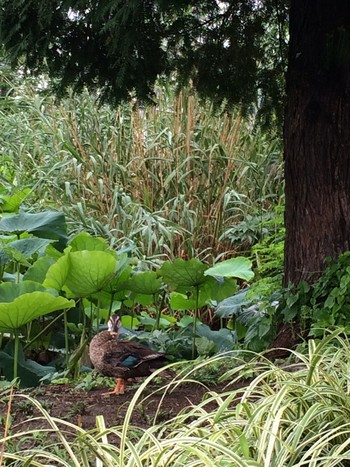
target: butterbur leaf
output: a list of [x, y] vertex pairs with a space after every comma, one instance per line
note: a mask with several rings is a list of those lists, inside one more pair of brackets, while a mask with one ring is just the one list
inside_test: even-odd
[[[18, 371], [18, 376], [20, 380], [20, 387], [29, 387], [38, 386], [40, 381], [43, 377], [56, 371], [55, 367], [41, 365], [34, 361], [30, 360], [19, 359], [17, 371]], [[4, 351], [0, 351], [0, 367], [3, 371], [5, 378], [10, 381], [13, 377], [14, 357]]]
[[22, 202], [27, 196], [31, 191], [31, 189], [30, 188], [26, 188], [22, 190], [19, 190], [9, 196], [4, 196], [3, 194], [0, 198], [0, 202], [1, 206], [0, 207], [2, 212], [9, 212], [13, 213], [18, 211], [19, 207]]
[[131, 278], [125, 285], [126, 288], [138, 294], [149, 295], [153, 295], [159, 293], [161, 288], [162, 282], [161, 278], [158, 278], [156, 273], [151, 271], [145, 271], [147, 272], [138, 273], [134, 274]]
[[248, 259], [244, 257], [237, 257], [219, 263], [212, 267], [208, 269], [204, 272], [205, 275], [238, 278], [246, 281], [250, 281], [254, 277], [254, 273], [252, 270], [252, 262]]
[[38, 291], [43, 292], [47, 291], [45, 287], [40, 284], [33, 281], [22, 281], [24, 282], [16, 283], [8, 282], [0, 284], [0, 303], [7, 303], [11, 302], [21, 295]]
[[[177, 292], [171, 292], [170, 297], [170, 305], [173, 310], [182, 311], [188, 310], [192, 310], [196, 309], [196, 302], [195, 295], [191, 294], [190, 296]], [[198, 301], [198, 308], [201, 308], [206, 305], [209, 299], [209, 295], [200, 291]]]
[[246, 306], [251, 303], [251, 300], [246, 298], [248, 290], [249, 289], [245, 289], [232, 296], [225, 299], [219, 303], [216, 309], [215, 314], [221, 318], [227, 318], [238, 315], [242, 310], [243, 306]]
[[66, 282], [68, 275], [70, 264], [68, 255], [63, 255], [53, 264], [50, 267], [47, 272], [43, 285], [47, 288], [54, 289], [58, 291], [62, 290], [64, 285]]
[[203, 337], [195, 338], [195, 343], [197, 350], [199, 356], [206, 356], [213, 355], [217, 350], [217, 346], [214, 341], [211, 340], [204, 336]]
[[40, 250], [44, 251], [47, 246], [55, 240], [39, 238], [26, 238], [14, 241], [7, 245], [19, 251], [27, 258]]
[[23, 277], [25, 281], [34, 281], [42, 284], [45, 280], [48, 269], [55, 263], [54, 259], [48, 256], [44, 256], [39, 258], [34, 262], [32, 266], [28, 268]]
[[177, 325], [181, 328], [187, 328], [188, 326], [193, 324], [194, 318], [193, 316], [185, 315], [183, 316], [182, 316], [181, 320], [177, 322]]
[[69, 252], [63, 256], [54, 264], [48, 270], [44, 283], [45, 287], [60, 290], [65, 286], [76, 296], [83, 297], [91, 295], [103, 289], [114, 277], [116, 266], [116, 259], [113, 255], [106, 251], [94, 251], [82, 250], [84, 251]]
[[172, 290], [184, 293], [200, 286], [205, 283], [206, 279], [204, 274], [207, 269], [206, 265], [196, 259], [192, 259], [188, 261], [179, 258], [172, 262], [167, 261], [163, 264], [158, 273], [162, 276], [165, 283], [169, 285]]
[[130, 279], [132, 270], [131, 266], [124, 265], [123, 269], [120, 269], [120, 262], [118, 261], [119, 257], [118, 255], [117, 257], [117, 268], [115, 276], [110, 282], [106, 284], [105, 289], [107, 291], [114, 294], [115, 293], [128, 290], [126, 286], [128, 280]]
[[216, 280], [216, 278], [208, 276], [204, 287], [207, 291], [208, 296], [211, 301], [221, 302], [223, 300], [231, 296], [237, 292], [238, 287], [237, 283], [235, 279], [228, 278], [226, 277], [219, 281]]
[[0, 232], [3, 232], [19, 234], [26, 232], [31, 233], [38, 237], [45, 238], [49, 238], [66, 242], [67, 238], [65, 218], [63, 212], [47, 211], [33, 214], [26, 213], [22, 213], [1, 219], [0, 222]]
[[89, 233], [85, 232], [81, 232], [75, 236], [69, 243], [72, 252], [85, 250], [92, 251], [105, 251], [109, 249], [109, 245], [103, 238], [99, 237], [92, 237]]
[[57, 310], [66, 309], [75, 306], [75, 302], [62, 297], [53, 295], [44, 289], [41, 285], [31, 281], [25, 281], [19, 284], [9, 283], [0, 284], [0, 328], [9, 330], [18, 329], [29, 322], [39, 317]]
[[121, 317], [123, 327], [125, 327], [131, 329], [137, 329], [140, 324], [140, 320], [135, 316], [134, 316], [125, 315]]
[[85, 250], [83, 251], [72, 252], [68, 254], [69, 260], [69, 266], [67, 278], [65, 284], [74, 295], [82, 297], [90, 295], [102, 289], [113, 279], [117, 265], [115, 257], [108, 252], [102, 251], [89, 251]]
[[237, 341], [237, 337], [234, 331], [230, 331], [229, 329], [223, 328], [219, 330], [211, 330], [210, 327], [201, 323], [197, 326], [196, 333], [198, 337], [205, 337], [215, 343], [219, 352], [223, 352], [228, 350], [232, 350], [233, 347]]

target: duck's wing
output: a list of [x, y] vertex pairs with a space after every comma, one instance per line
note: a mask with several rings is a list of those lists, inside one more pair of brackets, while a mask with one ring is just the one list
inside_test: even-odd
[[109, 365], [120, 367], [129, 368], [135, 368], [142, 363], [148, 361], [159, 359], [165, 360], [165, 355], [158, 352], [154, 352], [144, 345], [140, 343], [132, 341], [122, 341], [118, 340], [113, 348], [111, 348], [105, 353], [104, 358], [105, 362]]

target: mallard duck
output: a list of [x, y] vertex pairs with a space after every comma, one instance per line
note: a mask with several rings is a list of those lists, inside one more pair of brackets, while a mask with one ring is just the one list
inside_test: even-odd
[[138, 342], [133, 341], [121, 340], [118, 337], [121, 321], [118, 315], [112, 315], [109, 320], [108, 325], [108, 330], [100, 332], [91, 340], [89, 352], [91, 361], [94, 367], [103, 375], [117, 378], [115, 389], [111, 392], [103, 393], [103, 395], [116, 394], [123, 393], [126, 388], [126, 383], [127, 379], [138, 377], [148, 376], [155, 370], [162, 367], [167, 363], [165, 354], [152, 351], [146, 346]]

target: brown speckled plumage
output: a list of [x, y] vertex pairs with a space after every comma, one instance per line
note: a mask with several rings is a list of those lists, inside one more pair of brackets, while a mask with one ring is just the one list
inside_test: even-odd
[[105, 376], [114, 377], [123, 380], [117, 382], [116, 390], [111, 393], [119, 393], [121, 384], [125, 390], [125, 381], [130, 378], [149, 376], [153, 371], [167, 364], [165, 354], [152, 351], [144, 345], [138, 342], [123, 340], [118, 339], [118, 330], [121, 324], [118, 316], [114, 315], [110, 318], [109, 326], [109, 330], [100, 332], [91, 341], [89, 350], [91, 362], [98, 371]]

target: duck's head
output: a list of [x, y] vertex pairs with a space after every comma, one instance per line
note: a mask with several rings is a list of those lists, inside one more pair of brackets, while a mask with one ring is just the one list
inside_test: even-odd
[[119, 329], [121, 326], [122, 325], [121, 320], [119, 316], [115, 314], [114, 314], [112, 315], [111, 315], [109, 320], [108, 323], [108, 330], [109, 332], [114, 334], [118, 334], [119, 330]]

